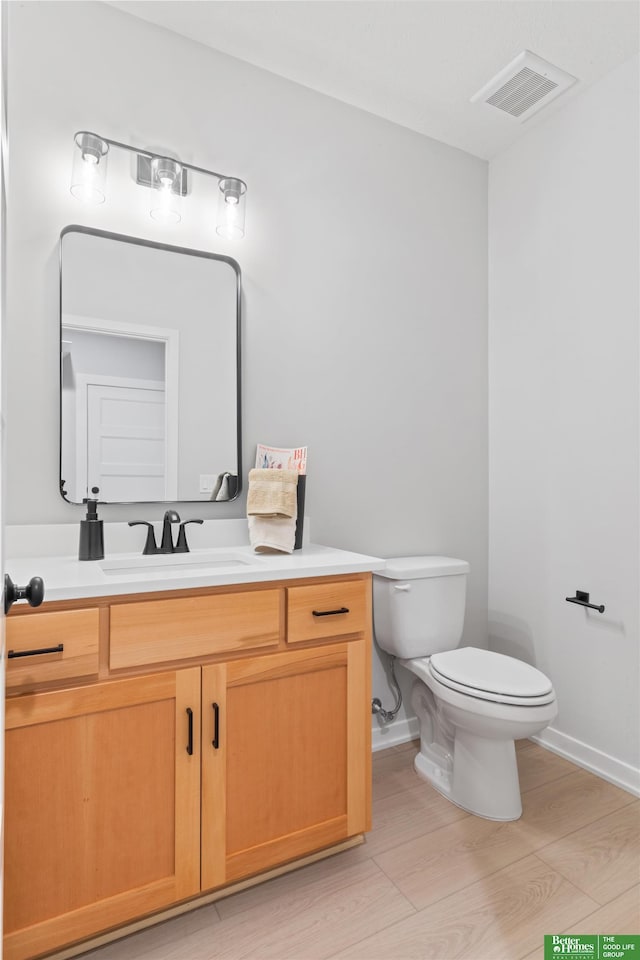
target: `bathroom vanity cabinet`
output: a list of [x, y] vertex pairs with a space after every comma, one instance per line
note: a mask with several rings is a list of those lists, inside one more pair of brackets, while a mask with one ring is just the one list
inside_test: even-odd
[[371, 574], [352, 575], [51, 602], [35, 610], [15, 606], [6, 621], [7, 651], [30, 653], [7, 661], [5, 856], [5, 960], [22, 960], [53, 952], [150, 916], [160, 918], [177, 905], [195, 906], [230, 886], [362, 834], [370, 825], [370, 710]]

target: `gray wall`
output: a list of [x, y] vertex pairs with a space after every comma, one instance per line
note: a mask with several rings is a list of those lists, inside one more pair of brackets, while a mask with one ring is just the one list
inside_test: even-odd
[[[11, 523], [78, 522], [83, 509], [65, 504], [58, 495], [58, 374], [57, 241], [62, 226], [76, 223], [230, 255], [239, 260], [244, 278], [244, 443], [245, 477], [258, 441], [280, 446], [309, 445], [307, 504], [315, 541], [382, 556], [428, 552], [459, 556], [471, 561], [465, 640], [482, 645], [486, 641], [487, 547], [487, 163], [97, 3], [35, 2], [10, 5], [10, 170], [7, 338], [7, 521]], [[194, 205], [178, 227], [162, 227], [148, 217], [148, 194], [130, 181], [128, 155], [111, 155], [108, 203], [86, 209], [68, 194], [74, 131], [86, 128], [143, 147], [176, 152], [185, 160], [240, 176], [248, 182], [246, 239], [235, 245], [214, 235], [205, 205]], [[158, 518], [158, 507], [105, 507], [105, 519]], [[202, 517], [243, 516], [244, 497], [232, 505], [199, 504]], [[376, 673], [374, 688], [386, 696], [382, 676]]]
[[[636, 56], [574, 99], [493, 161], [490, 167], [490, 273], [491, 467], [490, 634], [492, 648], [533, 662], [553, 680], [560, 714], [542, 741], [615, 779], [640, 789], [640, 728], [638, 723], [639, 631], [639, 345], [638, 328], [640, 277], [639, 199], [639, 62]], [[564, 602], [577, 588], [591, 593], [592, 601], [606, 606], [603, 616]]]

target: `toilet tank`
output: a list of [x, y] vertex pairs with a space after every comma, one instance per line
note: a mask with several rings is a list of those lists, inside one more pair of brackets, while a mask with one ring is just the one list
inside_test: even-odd
[[374, 633], [379, 646], [391, 655], [405, 659], [429, 656], [435, 653], [457, 648], [463, 632], [467, 575], [470, 569], [467, 561], [439, 556], [421, 556], [388, 559], [383, 570], [373, 575], [373, 607]]

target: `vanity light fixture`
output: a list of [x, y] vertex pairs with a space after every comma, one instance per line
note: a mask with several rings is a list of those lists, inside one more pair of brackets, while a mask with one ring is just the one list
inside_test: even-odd
[[155, 220], [166, 224], [177, 223], [181, 221], [181, 199], [187, 192], [189, 172], [215, 178], [218, 182], [218, 197], [216, 231], [224, 239], [242, 239], [245, 231], [245, 217], [246, 183], [239, 178], [231, 177], [172, 158], [157, 155], [88, 131], [79, 131], [74, 138], [74, 156], [70, 190], [73, 196], [86, 203], [104, 203], [106, 196], [106, 179], [107, 159], [110, 148], [118, 148], [137, 155], [137, 161], [135, 178], [137, 183], [150, 189], [150, 216]]

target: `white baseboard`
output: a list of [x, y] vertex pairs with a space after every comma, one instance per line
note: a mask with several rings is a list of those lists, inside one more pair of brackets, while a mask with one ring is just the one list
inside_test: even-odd
[[552, 752], [565, 758], [636, 796], [640, 796], [640, 770], [549, 726], [540, 735], [530, 738], [534, 741]]
[[374, 752], [412, 740], [419, 737], [419, 723], [417, 718], [413, 717], [409, 719], [399, 720], [383, 726], [375, 718], [372, 722], [372, 751]]
[[[530, 738], [535, 742], [554, 753], [595, 774], [634, 795], [640, 797], [640, 770], [549, 726], [540, 735]], [[372, 725], [372, 751], [374, 752], [419, 738], [419, 724], [417, 718], [413, 717], [409, 719], [397, 720], [390, 724], [382, 726], [374, 719]]]

